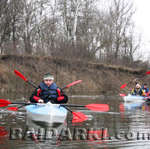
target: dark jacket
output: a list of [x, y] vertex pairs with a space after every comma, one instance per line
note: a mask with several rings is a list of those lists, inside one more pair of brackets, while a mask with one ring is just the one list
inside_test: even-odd
[[143, 88], [135, 89], [137, 88], [133, 88], [131, 92], [132, 96], [133, 95], [145, 96], [145, 94], [143, 90], [141, 89]]
[[[39, 86], [32, 94], [30, 98], [30, 101], [35, 103], [38, 102], [39, 99], [43, 99], [45, 104], [46, 103], [49, 101], [51, 101], [53, 103], [66, 103], [68, 101], [68, 97], [61, 91], [55, 83], [52, 83], [51, 86], [48, 87], [44, 82], [41, 82]], [[59, 97], [61, 96], [61, 100], [58, 99], [60, 99]], [[59, 90], [60, 92], [58, 95]], [[62, 98], [63, 96], [64, 98], [64, 99]]]
[[58, 88], [56, 84], [54, 83], [53, 83], [48, 87], [45, 83], [41, 82], [39, 86], [39, 87], [41, 90], [40, 94], [39, 94], [41, 99], [43, 99], [46, 104], [50, 99], [55, 98], [59, 97], [58, 96], [57, 89]]

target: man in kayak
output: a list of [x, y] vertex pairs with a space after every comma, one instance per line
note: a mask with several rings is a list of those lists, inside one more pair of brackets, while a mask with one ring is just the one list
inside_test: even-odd
[[30, 101], [34, 103], [46, 103], [50, 101], [50, 102], [55, 103], [67, 103], [68, 99], [68, 97], [61, 91], [56, 84], [55, 82], [54, 84], [54, 76], [48, 73], [44, 75], [43, 80], [40, 84], [38, 88], [33, 92], [30, 98]]
[[132, 89], [131, 94], [131, 95], [135, 95], [144, 96], [146, 95], [144, 91], [141, 87], [141, 85], [137, 83], [135, 87], [135, 88]]

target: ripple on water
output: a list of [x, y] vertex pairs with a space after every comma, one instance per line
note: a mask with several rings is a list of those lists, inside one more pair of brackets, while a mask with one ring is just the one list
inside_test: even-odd
[[[144, 108], [140, 108], [128, 109], [124, 109], [120, 112], [120, 101], [119, 97], [112, 98], [110, 96], [103, 99], [98, 97], [91, 100], [89, 98], [85, 99], [82, 97], [81, 99], [77, 97], [74, 99], [72, 99], [72, 103], [85, 104], [93, 102], [96, 103], [106, 103], [110, 106], [110, 110], [107, 112], [95, 112], [87, 110], [82, 110], [74, 109], [74, 111], [78, 111], [82, 112], [88, 116], [88, 121], [81, 123], [72, 124], [72, 117], [70, 113], [69, 116], [64, 127], [72, 132], [75, 128], [87, 130], [93, 128], [95, 132], [99, 132], [103, 129], [107, 130], [108, 136], [103, 139], [95, 140], [87, 140], [89, 139], [81, 140], [82, 139], [74, 140], [76, 139], [68, 140], [60, 140], [56, 137], [52, 139], [42, 141], [34, 139], [22, 140], [9, 140], [9, 138], [3, 140], [3, 148], [30, 149], [40, 148], [44, 149], [57, 148], [67, 149], [73, 148], [75, 149], [80, 148], [85, 149], [89, 148], [89, 149], [93, 148], [122, 149], [129, 149], [134, 148], [139, 149], [143, 148], [144, 149], [149, 148], [150, 142], [147, 138], [148, 133], [150, 133], [150, 112], [148, 111], [148, 107]], [[23, 130], [27, 127], [39, 128], [44, 127], [37, 124], [31, 125], [27, 124], [26, 114], [24, 110], [13, 112], [2, 109], [0, 112], [0, 123], [3, 128], [4, 126], [9, 133], [9, 128], [22, 128]], [[142, 138], [144, 133], [144, 139]], [[1, 148], [2, 146], [0, 142]], [[1, 138], [0, 141], [1, 143]]]

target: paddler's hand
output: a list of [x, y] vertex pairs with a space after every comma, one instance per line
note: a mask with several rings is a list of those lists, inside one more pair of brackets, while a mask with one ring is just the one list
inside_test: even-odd
[[38, 102], [39, 103], [44, 103], [44, 100], [43, 99], [39, 99]]

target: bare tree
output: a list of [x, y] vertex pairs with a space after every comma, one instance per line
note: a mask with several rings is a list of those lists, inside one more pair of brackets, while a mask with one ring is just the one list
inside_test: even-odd
[[[0, 52], [3, 53], [8, 53], [31, 54], [59, 56], [66, 57], [66, 58], [71, 57], [77, 59], [98, 60], [108, 62], [116, 63], [122, 60], [129, 60], [133, 61], [133, 55], [140, 45], [140, 41], [136, 42], [134, 34], [132, 18], [134, 11], [132, 3], [126, 0], [111, 0], [109, 7], [105, 8], [104, 4], [99, 0], [55, 0], [51, 1], [47, 0], [1, 0], [0, 3]], [[98, 7], [99, 4], [102, 7]]]
[[[96, 30], [95, 35], [95, 44], [97, 47], [94, 51], [99, 53], [98, 57], [100, 60], [102, 59], [109, 63], [111, 62], [115, 63], [119, 62], [122, 58], [127, 57], [132, 61], [133, 59], [133, 54], [139, 47], [140, 42], [138, 41], [137, 43], [135, 42], [133, 25], [132, 18], [132, 17], [134, 13], [133, 4], [127, 1], [121, 0], [112, 0], [112, 2], [108, 10], [97, 11], [97, 15], [98, 13], [97, 19], [97, 25], [95, 23], [94, 29]], [[99, 23], [98, 24], [98, 20], [99, 19]]]
[[9, 20], [10, 22], [10, 17], [8, 13], [9, 11], [8, 12], [9, 8], [8, 5], [8, 1], [2, 0], [4, 1], [0, 1], [0, 52], [3, 53], [4, 53], [4, 42], [8, 40], [9, 40], [11, 30], [10, 29], [10, 25]]
[[[113, 34], [113, 39], [112, 37], [113, 42], [112, 47], [114, 54], [114, 58], [117, 59], [121, 55], [122, 51], [123, 49], [124, 51], [123, 45], [124, 47], [124, 39], [128, 38], [128, 34], [129, 34], [131, 27], [130, 29], [132, 19], [131, 19], [133, 15], [134, 11], [133, 10], [133, 5], [122, 0], [113, 0], [113, 4], [111, 8], [110, 9], [110, 13], [111, 19], [113, 26], [113, 28], [111, 27]], [[125, 48], [127, 48], [126, 46]]]

